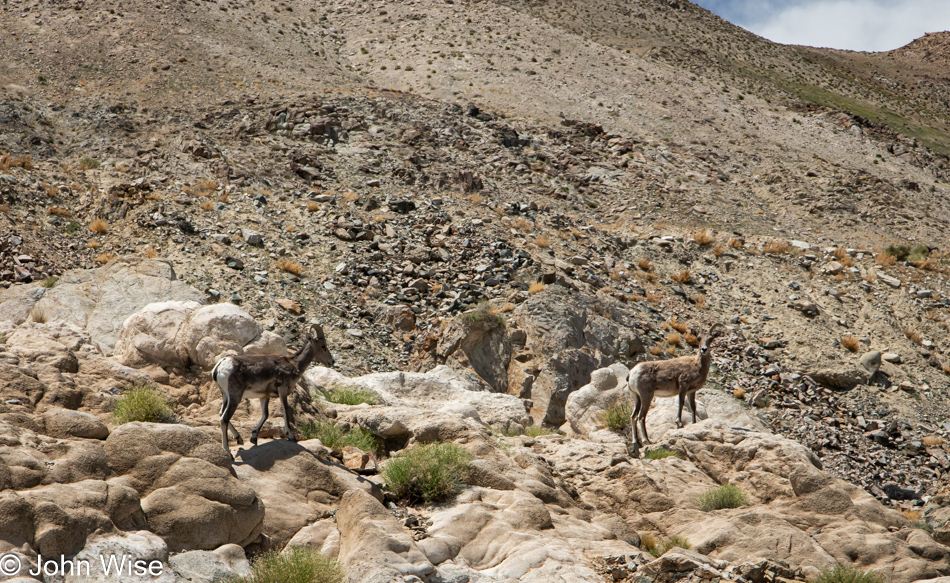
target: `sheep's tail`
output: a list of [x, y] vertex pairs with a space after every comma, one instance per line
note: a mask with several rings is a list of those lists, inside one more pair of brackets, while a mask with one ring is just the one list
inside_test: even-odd
[[230, 404], [230, 393], [228, 389], [228, 385], [229, 377], [233, 370], [234, 366], [233, 361], [229, 356], [220, 360], [213, 369], [211, 374], [213, 379], [222, 390], [223, 398], [221, 410], [218, 416], [223, 419], [224, 414]]

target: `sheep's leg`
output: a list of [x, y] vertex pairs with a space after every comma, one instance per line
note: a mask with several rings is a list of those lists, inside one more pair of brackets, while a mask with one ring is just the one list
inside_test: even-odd
[[284, 431], [288, 440], [292, 442], [296, 442], [296, 439], [291, 429], [292, 415], [292, 410], [289, 405], [288, 400], [288, 390], [280, 391], [279, 395], [283, 410], [284, 418]]
[[235, 427], [232, 422], [228, 422], [228, 427], [230, 431], [234, 437], [237, 445], [243, 445], [243, 440], [239, 433]]
[[641, 407], [641, 400], [638, 394], [634, 393], [635, 402], [634, 409], [631, 415], [631, 421], [634, 440], [638, 448], [643, 445], [640, 439], [638, 428], [638, 417]]
[[227, 395], [222, 410], [220, 422], [222, 437], [222, 444], [225, 451], [226, 451], [233, 461], [233, 456], [230, 451], [228, 443], [228, 434], [227, 432], [230, 425], [230, 421], [236, 410], [240, 399], [234, 399]]
[[691, 392], [688, 396], [689, 401], [689, 405], [692, 412], [692, 423], [696, 424], [697, 420], [697, 413], [696, 396], [696, 392]]
[[686, 398], [686, 394], [685, 387], [681, 383], [678, 378], [676, 381], [678, 392], [678, 407], [677, 428], [683, 428], [682, 418], [681, 420], [682, 411]]
[[250, 440], [252, 444], [256, 446], [258, 441], [258, 435], [269, 414], [268, 403], [269, 405], [269, 398], [267, 397], [260, 398], [260, 403], [262, 411], [262, 415], [258, 424], [252, 432]]
[[645, 395], [641, 395], [640, 398], [643, 402], [641, 412], [640, 410], [639, 418], [642, 428], [645, 443], [652, 443], [648, 435], [645, 421], [653, 399], [654, 395], [652, 390]]

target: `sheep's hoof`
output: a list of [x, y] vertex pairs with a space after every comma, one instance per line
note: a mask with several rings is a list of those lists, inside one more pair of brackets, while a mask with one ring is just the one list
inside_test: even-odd
[[250, 439], [251, 444], [255, 446], [256, 446], [258, 442], [258, 438], [256, 434], [254, 434]]
[[235, 438], [235, 441], [238, 446], [242, 446], [244, 443], [243, 439], [239, 436]]

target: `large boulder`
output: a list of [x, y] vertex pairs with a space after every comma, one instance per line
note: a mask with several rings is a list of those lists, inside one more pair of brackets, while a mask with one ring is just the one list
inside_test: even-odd
[[124, 425], [112, 432], [105, 443], [111, 469], [118, 477], [116, 481], [134, 488], [142, 498], [142, 507], [151, 530], [163, 538], [171, 550], [211, 550], [228, 543], [245, 546], [257, 538], [261, 531], [264, 517], [264, 504], [253, 489], [240, 481], [231, 473], [231, 458], [208, 433], [190, 427], [137, 422]]
[[119, 335], [123, 323], [129, 316], [153, 302], [175, 300], [205, 303], [204, 294], [178, 280], [170, 262], [158, 259], [148, 259], [136, 256], [122, 256], [99, 269], [66, 271], [53, 288], [43, 288], [39, 283], [22, 286], [13, 286], [0, 292], [0, 317], [17, 325], [29, 319], [32, 314], [35, 321], [41, 313], [44, 321], [70, 323], [88, 332], [92, 340], [107, 354], [111, 354]]
[[552, 285], [544, 293], [532, 296], [509, 314], [505, 327], [493, 325], [491, 319], [460, 316], [447, 326], [433, 325], [421, 342], [417, 356], [410, 366], [413, 371], [427, 370], [439, 364], [473, 371], [496, 392], [504, 392], [532, 401], [530, 415], [535, 423], [556, 426], [565, 423], [565, 406], [568, 395], [590, 382], [591, 372], [619, 361], [630, 361], [644, 351], [635, 316], [616, 300], [572, 292], [559, 285]]
[[336, 518], [341, 540], [339, 558], [348, 571], [349, 580], [364, 583], [386, 583], [397, 580], [403, 580], [412, 576], [425, 580], [435, 573], [435, 568], [417, 546], [410, 535], [378, 500], [365, 491], [358, 489], [344, 493]]
[[[63, 579], [64, 583], [93, 583], [113, 581], [117, 582], [144, 583], [148, 582], [163, 583], [175, 583], [179, 580], [168, 566], [169, 553], [167, 544], [158, 536], [145, 530], [94, 535], [86, 540], [83, 549], [74, 556], [74, 564], [88, 564], [88, 569], [77, 568], [66, 575]], [[136, 565], [142, 569], [137, 571]]]
[[284, 546], [296, 533], [309, 524], [330, 515], [339, 505], [340, 498], [349, 490], [365, 490], [372, 496], [382, 500], [382, 492], [375, 484], [348, 471], [341, 465], [315, 455], [308, 447], [318, 442], [294, 443], [283, 439], [266, 442], [239, 452], [237, 457], [240, 462], [234, 465], [234, 470], [242, 485], [252, 488], [261, 499], [267, 509], [261, 530], [277, 548]]
[[629, 369], [621, 363], [616, 363], [608, 367], [596, 370], [591, 373], [591, 382], [568, 396], [565, 408], [567, 421], [572, 431], [581, 435], [587, 435], [604, 427], [603, 415], [609, 407], [620, 402], [632, 403], [633, 398], [627, 386], [627, 377], [629, 373]]
[[124, 364], [131, 366], [154, 364], [164, 367], [185, 368], [193, 364], [209, 370], [222, 356], [246, 354], [286, 354], [288, 348], [281, 337], [263, 329], [256, 320], [238, 306], [228, 303], [203, 306], [195, 302], [168, 301], [149, 305], [126, 319], [115, 350], [115, 357]]
[[524, 425], [528, 419], [523, 402], [515, 396], [490, 392], [488, 386], [475, 375], [440, 365], [425, 373], [401, 372], [379, 373], [349, 378], [332, 369], [316, 366], [309, 369], [304, 375], [305, 383], [313, 387], [347, 387], [367, 390], [376, 396], [380, 404], [396, 407], [409, 407], [417, 411], [440, 412], [460, 418], [471, 417], [480, 422], [491, 425], [506, 425], [511, 421]]

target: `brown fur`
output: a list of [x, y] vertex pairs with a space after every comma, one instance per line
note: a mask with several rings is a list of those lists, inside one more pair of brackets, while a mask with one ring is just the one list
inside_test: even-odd
[[308, 331], [305, 344], [293, 356], [265, 355], [247, 355], [223, 358], [217, 363], [212, 372], [213, 379], [221, 388], [224, 395], [221, 413], [222, 446], [230, 454], [227, 435], [229, 429], [239, 445], [243, 445], [243, 440], [230, 420], [243, 398], [259, 398], [262, 410], [262, 417], [251, 435], [251, 443], [256, 445], [258, 434], [268, 416], [269, 398], [279, 397], [284, 413], [284, 433], [289, 440], [296, 441], [290, 426], [292, 419], [292, 411], [288, 404], [288, 397], [312, 361], [316, 360], [326, 366], [333, 366], [333, 358], [328, 349], [322, 327], [314, 324]]
[[701, 338], [697, 354], [667, 360], [644, 362], [637, 365], [631, 371], [628, 378], [628, 387], [636, 399], [635, 407], [631, 417], [635, 443], [638, 449], [643, 445], [639, 434], [638, 421], [642, 427], [644, 438], [649, 441], [645, 421], [654, 397], [678, 397], [679, 401], [677, 426], [682, 427], [682, 408], [688, 398], [694, 424], [696, 420], [696, 408], [695, 393], [703, 387], [706, 381], [711, 361], [710, 344], [718, 334], [722, 324], [716, 324]]

